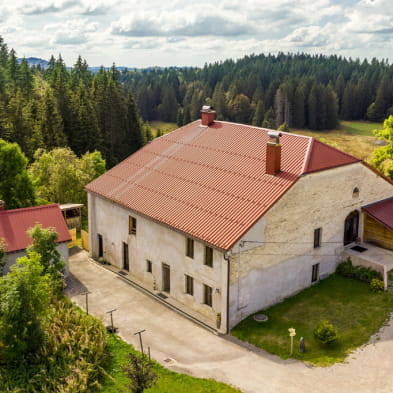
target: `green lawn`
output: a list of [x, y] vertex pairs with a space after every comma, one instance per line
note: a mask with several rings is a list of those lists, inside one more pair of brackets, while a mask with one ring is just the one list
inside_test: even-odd
[[[228, 393], [241, 393], [241, 391], [225, 384], [208, 379], [202, 379], [196, 378], [183, 374], [176, 373], [169, 370], [155, 362], [155, 371], [159, 377], [157, 384], [152, 388], [145, 390], [145, 393]], [[103, 382], [103, 387], [102, 392], [107, 393], [116, 393], [123, 392], [129, 382], [122, 370], [122, 366], [127, 364], [128, 357], [128, 353], [135, 352], [132, 346], [126, 343], [117, 336], [108, 335], [108, 348], [112, 355], [105, 368], [108, 373], [114, 380], [107, 377]]]
[[152, 130], [154, 136], [158, 135], [157, 134], [158, 129], [160, 129], [162, 130], [164, 134], [168, 133], [180, 127], [175, 123], [171, 123], [159, 121], [152, 121], [150, 124], [150, 126]]
[[[319, 366], [327, 366], [339, 361], [343, 361], [350, 352], [357, 347], [368, 342], [371, 335], [377, 332], [387, 319], [393, 308], [393, 296], [390, 292], [374, 293], [370, 291], [369, 285], [355, 280], [334, 275], [288, 299], [262, 312], [270, 317], [267, 322], [256, 323], [251, 316], [241, 322], [232, 330], [231, 334], [258, 347], [262, 348], [285, 359], [289, 357], [290, 341], [287, 329], [292, 327], [296, 329], [295, 348], [293, 357]], [[338, 329], [340, 338], [337, 344], [331, 347], [324, 347], [317, 342], [313, 335], [313, 331], [319, 320], [328, 320]], [[298, 340], [304, 336], [306, 347], [306, 352], [302, 354], [298, 352]]]
[[383, 127], [382, 123], [377, 123], [365, 121], [342, 121], [341, 120], [339, 129], [341, 129], [347, 132], [355, 135], [374, 136], [373, 131], [376, 129], [382, 129]]
[[368, 160], [371, 156], [374, 150], [379, 146], [374, 143], [378, 140], [373, 133], [374, 129], [382, 128], [383, 124], [363, 121], [342, 121], [337, 129], [332, 130], [316, 131], [305, 129], [291, 129], [292, 132], [303, 135], [311, 136], [324, 142], [331, 144], [339, 149], [364, 160]]

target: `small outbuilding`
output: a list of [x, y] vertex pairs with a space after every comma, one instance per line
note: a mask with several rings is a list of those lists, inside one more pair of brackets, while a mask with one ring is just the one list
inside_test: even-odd
[[393, 250], [393, 197], [362, 207], [362, 210], [365, 216], [364, 219], [364, 241], [370, 242], [386, 249]]
[[69, 203], [65, 204], [61, 204], [60, 207], [62, 213], [67, 225], [68, 229], [74, 229], [80, 230], [81, 228], [81, 209], [84, 205], [82, 204]]
[[26, 248], [31, 244], [31, 240], [27, 234], [28, 229], [34, 227], [37, 223], [41, 224], [43, 228], [55, 228], [58, 234], [57, 248], [61, 255], [63, 260], [67, 263], [65, 271], [69, 271], [67, 267], [69, 254], [68, 244], [71, 240], [70, 234], [60, 208], [58, 204], [54, 204], [30, 207], [17, 209], [5, 210], [4, 202], [0, 200], [0, 238], [4, 239], [7, 245], [6, 252], [6, 264], [4, 272], [8, 272], [11, 265], [15, 263], [17, 259], [26, 255]]

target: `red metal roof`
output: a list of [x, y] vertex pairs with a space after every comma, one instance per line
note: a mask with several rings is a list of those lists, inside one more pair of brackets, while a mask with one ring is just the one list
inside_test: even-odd
[[359, 160], [312, 138], [283, 132], [280, 140], [282, 147], [281, 171], [275, 176], [265, 174], [266, 145], [269, 139], [268, 130], [240, 124], [216, 121], [208, 127], [202, 126], [198, 120], [153, 141], [89, 184], [86, 189], [120, 204], [130, 209], [224, 250], [230, 249], [239, 239], [297, 180], [299, 176], [305, 173], [353, 163]]
[[393, 230], [393, 197], [362, 207], [362, 210], [383, 224], [390, 229]]
[[36, 223], [41, 223], [43, 228], [55, 227], [58, 234], [58, 243], [72, 240], [61, 211], [58, 204], [52, 204], [50, 205], [37, 206], [25, 208], [9, 210], [0, 210], [0, 238], [4, 238], [7, 244], [7, 252], [12, 252], [26, 249], [31, 243], [31, 239], [27, 236], [26, 231], [30, 228], [34, 227]]

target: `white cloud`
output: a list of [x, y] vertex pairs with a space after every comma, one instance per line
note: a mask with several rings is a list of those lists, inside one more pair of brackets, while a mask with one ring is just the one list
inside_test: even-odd
[[22, 54], [47, 58], [52, 54], [62, 53], [67, 63], [73, 64], [78, 54], [86, 57], [90, 65], [115, 63], [130, 66], [169, 65], [202, 65], [206, 62], [239, 57], [251, 53], [287, 51], [293, 52], [297, 51], [331, 53], [355, 57], [389, 57], [393, 52], [393, 13], [390, 0], [280, 0], [221, 0], [211, 1], [174, 0], [166, 3], [161, 0], [62, 0], [41, 0], [34, 3], [30, 0], [0, 1], [0, 32], [8, 44]]

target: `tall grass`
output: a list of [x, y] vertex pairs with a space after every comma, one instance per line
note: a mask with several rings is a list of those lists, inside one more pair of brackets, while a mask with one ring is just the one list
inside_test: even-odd
[[74, 305], [70, 300], [63, 298], [52, 305], [48, 313], [46, 342], [43, 348], [28, 362], [13, 368], [1, 367], [0, 372], [0, 391], [10, 393], [79, 393], [101, 391], [101, 385], [97, 382], [105, 372], [102, 366], [106, 358], [106, 333], [103, 324], [95, 318], [87, 315]]

